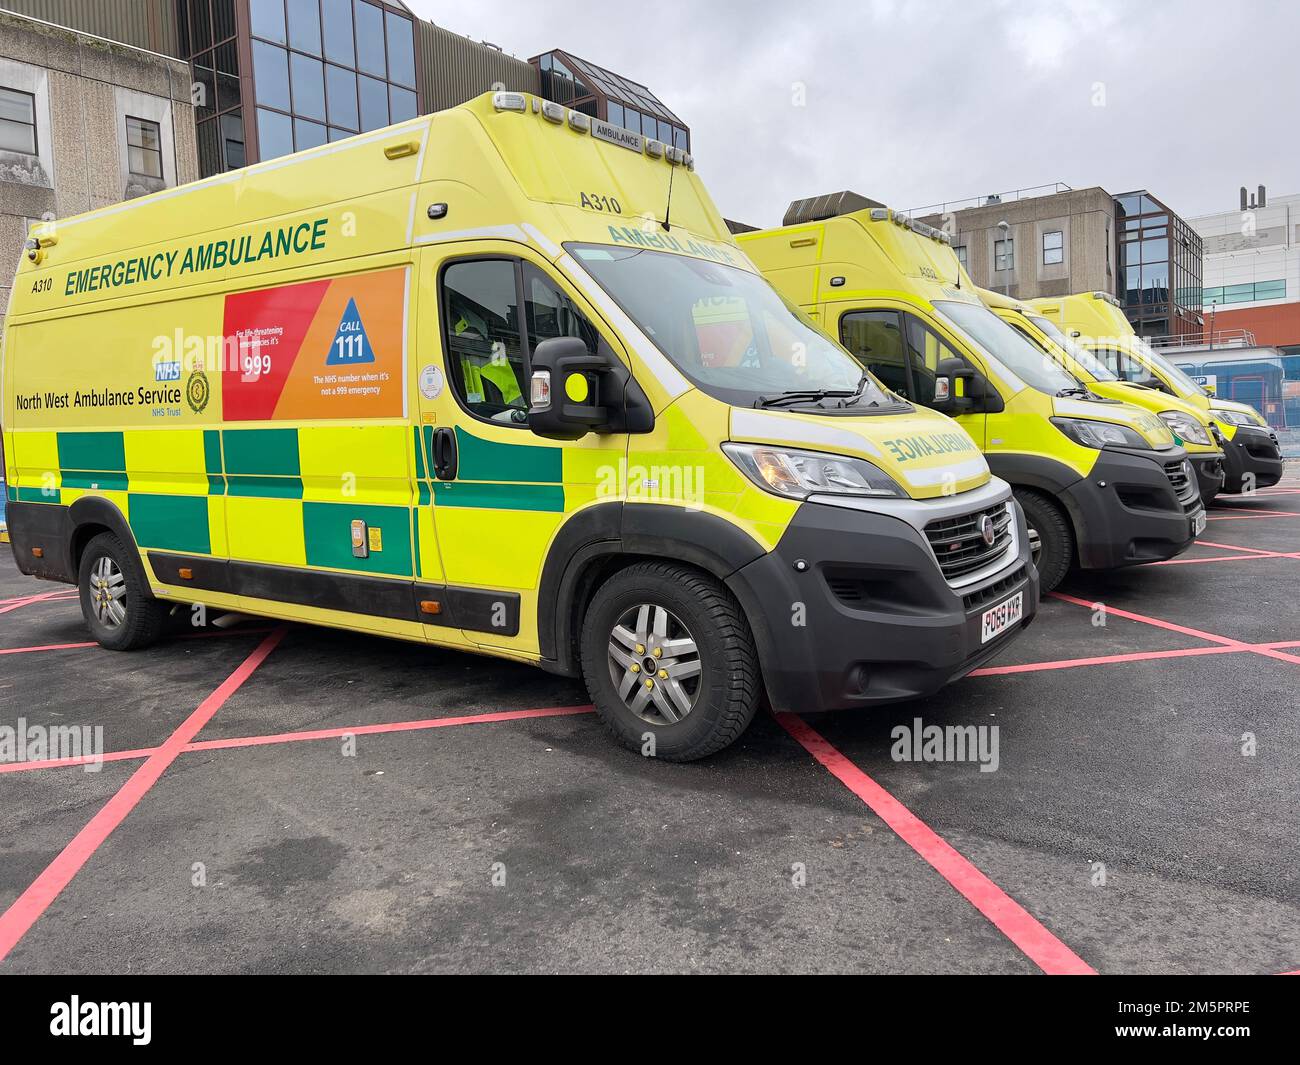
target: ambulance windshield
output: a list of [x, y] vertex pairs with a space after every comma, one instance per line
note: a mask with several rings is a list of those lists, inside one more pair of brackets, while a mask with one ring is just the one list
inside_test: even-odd
[[566, 249], [688, 379], [708, 394], [735, 406], [778, 406], [858, 414], [898, 410], [907, 403], [886, 390], [843, 349], [819, 332], [808, 317], [789, 306], [763, 278], [743, 269], [685, 255], [638, 248], [572, 244]]

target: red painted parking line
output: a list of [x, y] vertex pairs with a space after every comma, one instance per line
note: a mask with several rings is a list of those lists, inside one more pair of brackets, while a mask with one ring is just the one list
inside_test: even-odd
[[37, 770], [78, 766], [100, 762], [111, 762], [135, 759], [145, 759], [159, 752], [160, 748], [151, 748], [105, 753], [99, 756], [90, 755], [34, 761], [0, 763], [0, 774]]
[[1159, 651], [1126, 653], [1095, 657], [984, 667], [970, 672], [969, 677], [1017, 674], [1029, 672], [1048, 671], [1096, 665], [1231, 653], [1240, 653], [1238, 648], [1226, 646], [1213, 646]]
[[[538, 708], [389, 723], [349, 726], [318, 730], [301, 731], [189, 742], [182, 747], [181, 753], [239, 748], [293, 742], [421, 730], [466, 725], [593, 713], [595, 708], [588, 704], [565, 707]], [[99, 760], [110, 761], [150, 757], [162, 748], [148, 748], [104, 754], [100, 760], [91, 755], [41, 761], [0, 763], [0, 773], [13, 772], [83, 765]]]
[[149, 757], [99, 810], [90, 821], [0, 917], [0, 960], [4, 959], [116, 828], [143, 798], [186, 745], [265, 660], [285, 634], [285, 628], [278, 628], [262, 640], [258, 646]]
[[1216, 514], [1207, 516], [1208, 521], [1258, 519], [1280, 517], [1300, 517], [1300, 512], [1274, 511], [1259, 511], [1261, 512], [1234, 514]]
[[1295, 558], [1300, 557], [1297, 553], [1277, 552], [1260, 552], [1256, 554], [1244, 554], [1186, 558], [1175, 558], [1149, 563], [1149, 565], [1158, 566], [1197, 564], [1217, 562], [1228, 562], [1247, 561], [1270, 558]]
[[1047, 974], [1095, 974], [1095, 970], [1082, 960], [1025, 909], [888, 792], [800, 718], [787, 712], [773, 716], [806, 751], [880, 817], [892, 830], [1002, 932], [1020, 950]]
[[[1103, 604], [1108, 615], [1129, 619], [1238, 650], [1242, 650], [1300, 665], [1300, 657], [1286, 654], [1267, 644], [1252, 644], [1133, 612], [1107, 604]], [[1054, 590], [1050, 596], [1094, 610], [1098, 604]]]
[[467, 725], [594, 713], [592, 705], [530, 709], [398, 722], [291, 732], [269, 735], [240, 737], [191, 742], [185, 748], [185, 752], [232, 749], [273, 744], [422, 730]]
[[[99, 646], [95, 641], [29, 646], [13, 648], [0, 648], [0, 655], [91, 648]], [[176, 634], [175, 639], [193, 639], [259, 635], [269, 631], [264, 628], [218, 630]]]
[[1004, 675], [1141, 661], [1225, 654], [1247, 653], [1253, 651], [1300, 647], [1300, 640], [1258, 644], [1244, 644], [1240, 646], [1220, 645], [1157, 651], [1124, 653], [1086, 658], [1046, 661], [980, 668], [971, 672], [969, 677]]
[[1255, 554], [1277, 554], [1268, 550], [1207, 541], [1198, 538], [1195, 542], [1196, 545]]
[[94, 641], [86, 642], [42, 645], [11, 648], [0, 648], [0, 655], [72, 649], [80, 649], [98, 646]]
[[63, 595], [65, 590], [60, 588], [59, 590], [20, 598], [8, 601], [6, 605], [0, 605], [0, 615], [7, 613], [30, 604], [49, 600], [56, 596]]

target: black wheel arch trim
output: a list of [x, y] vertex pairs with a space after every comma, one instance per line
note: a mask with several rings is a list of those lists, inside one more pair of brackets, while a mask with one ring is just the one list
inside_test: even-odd
[[[576, 676], [580, 669], [574, 606], [588, 592], [592, 577], [603, 561], [622, 556], [651, 557], [690, 564], [723, 581], [768, 551], [740, 527], [708, 511], [668, 504], [611, 502], [595, 504], [575, 514], [560, 530], [548, 551], [539, 586], [537, 627], [543, 667], [562, 675]], [[741, 602], [754, 628], [750, 603]]]
[[991, 472], [1016, 488], [1034, 489], [1046, 495], [1065, 510], [1077, 541], [1086, 525], [1085, 516], [1068, 491], [1086, 477], [1065, 463], [1043, 456], [1020, 453], [985, 452], [985, 456]]

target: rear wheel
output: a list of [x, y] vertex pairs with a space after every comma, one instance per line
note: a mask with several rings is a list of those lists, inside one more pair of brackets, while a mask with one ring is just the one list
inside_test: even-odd
[[106, 532], [94, 537], [86, 547], [80, 562], [78, 582], [83, 616], [94, 638], [105, 648], [116, 650], [132, 650], [146, 647], [157, 640], [165, 623], [167, 607], [150, 595], [142, 565], [114, 534]]
[[645, 562], [625, 568], [597, 589], [587, 610], [582, 632], [582, 664], [587, 686], [602, 722], [622, 745], [671, 761], [691, 761], [719, 751], [739, 737], [755, 715], [762, 688], [757, 653], [749, 626], [738, 603], [721, 583], [695, 570], [669, 563]]
[[1041, 592], [1045, 594], [1055, 588], [1064, 578], [1073, 562], [1075, 553], [1074, 535], [1069, 521], [1058, 505], [1047, 496], [1030, 490], [1017, 490], [1013, 493], [1025, 512], [1032, 560], [1039, 572]]

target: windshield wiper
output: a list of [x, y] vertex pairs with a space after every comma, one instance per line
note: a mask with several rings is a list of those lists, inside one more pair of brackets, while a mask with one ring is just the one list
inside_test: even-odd
[[1094, 395], [1091, 391], [1084, 387], [1078, 386], [1073, 386], [1058, 390], [1055, 394], [1057, 397], [1080, 396], [1088, 399]]
[[859, 392], [854, 390], [813, 389], [815, 390], [793, 390], [785, 391], [773, 396], [759, 396], [754, 402], [753, 406], [758, 408], [781, 406], [804, 401], [818, 401], [829, 398], [851, 398], [857, 396]]
[[[807, 400], [815, 402], [825, 399], [832, 398], [849, 401], [859, 398], [871, 379], [869, 374], [864, 373], [853, 390], [839, 390], [825, 389], [785, 391], [774, 396], [759, 396], [753, 405], [757, 407], [766, 407], [784, 405]], [[878, 400], [871, 400], [868, 406], [881, 406]], [[842, 408], [852, 405], [848, 402], [841, 402], [838, 406]]]

